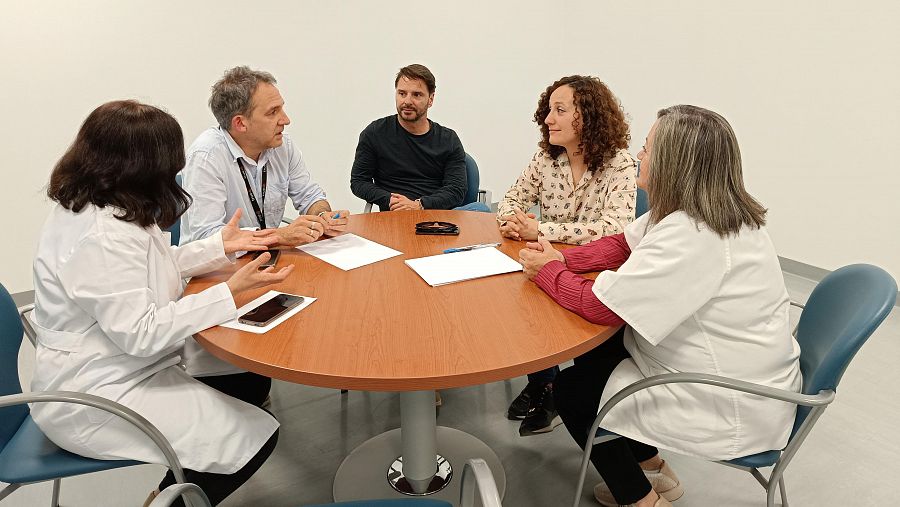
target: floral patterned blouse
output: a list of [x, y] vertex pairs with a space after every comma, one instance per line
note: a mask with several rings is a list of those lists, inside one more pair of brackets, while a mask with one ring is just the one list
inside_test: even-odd
[[599, 169], [585, 172], [578, 184], [574, 184], [568, 158], [565, 151], [554, 160], [543, 150], [539, 150], [500, 203], [498, 209], [498, 222], [504, 223], [500, 218], [519, 210], [526, 212], [536, 204], [540, 204], [539, 235], [551, 241], [572, 244], [584, 244], [604, 236], [622, 233], [625, 226], [635, 220], [636, 190], [636, 161], [626, 150], [620, 150]]

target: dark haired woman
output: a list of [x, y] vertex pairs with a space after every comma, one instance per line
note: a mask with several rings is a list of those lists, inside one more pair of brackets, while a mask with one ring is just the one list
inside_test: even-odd
[[[238, 213], [217, 235], [179, 248], [170, 247], [160, 228], [174, 223], [190, 204], [190, 198], [178, 185], [174, 176], [185, 165], [182, 131], [174, 118], [159, 109], [133, 101], [115, 101], [100, 106], [87, 117], [74, 142], [52, 171], [47, 195], [57, 203], [43, 228], [34, 265], [36, 360], [32, 389], [77, 391], [109, 398], [133, 409], [159, 428], [175, 449], [189, 481], [199, 485], [215, 505], [245, 482], [274, 450], [279, 422], [266, 412], [194, 380], [177, 365], [187, 336], [237, 317], [233, 294], [284, 280], [293, 268], [259, 271], [258, 266], [269, 257], [267, 253], [247, 264], [227, 281], [197, 294], [182, 297], [182, 279], [229, 265], [237, 251], [261, 250], [274, 241], [269, 232], [246, 232], [237, 228]], [[108, 413], [77, 404], [36, 404], [31, 412], [40, 429], [61, 448], [96, 459], [126, 459], [165, 464], [162, 454], [135, 427]], [[170, 471], [160, 485], [161, 489], [175, 482]]]
[[[560, 415], [573, 438], [583, 447], [599, 406], [629, 384], [654, 375], [677, 372], [709, 373], [792, 391], [800, 390], [799, 347], [789, 331], [789, 301], [775, 249], [765, 228], [765, 209], [744, 189], [740, 152], [732, 128], [722, 116], [700, 107], [681, 105], [661, 110], [639, 155], [642, 164], [638, 185], [647, 191], [652, 209], [619, 234], [559, 253], [543, 238], [519, 252], [527, 276], [564, 307], [595, 323], [623, 327], [623, 331], [574, 361], [575, 365], [558, 374], [554, 392]], [[665, 385], [641, 391], [618, 404], [602, 422], [602, 427], [624, 437], [593, 446], [591, 461], [605, 481], [594, 488], [595, 497], [603, 505], [665, 506], [682, 495], [683, 489], [676, 475], [659, 456], [656, 446], [711, 459], [726, 460], [784, 447], [794, 422], [795, 405], [706, 385]], [[601, 270], [595, 282], [574, 274]]]
[[[534, 241], [540, 236], [550, 241], [574, 244], [583, 244], [608, 235], [621, 233], [635, 218], [636, 190], [636, 162], [626, 150], [630, 139], [628, 126], [619, 102], [606, 85], [595, 77], [569, 76], [554, 82], [541, 95], [534, 118], [541, 131], [540, 149], [499, 204], [498, 217], [501, 233], [506, 237], [518, 240]], [[511, 420], [522, 419], [519, 431], [522, 436], [551, 431], [560, 421], [553, 406], [552, 383], [559, 368], [555, 367], [528, 375], [528, 385], [510, 405], [507, 415]], [[527, 211], [537, 203], [540, 207], [540, 221]]]

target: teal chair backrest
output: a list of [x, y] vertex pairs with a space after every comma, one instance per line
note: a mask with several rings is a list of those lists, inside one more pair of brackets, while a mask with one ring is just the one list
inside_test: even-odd
[[[18, 370], [18, 357], [24, 331], [15, 303], [6, 288], [0, 283], [0, 396], [22, 393]], [[6, 447], [7, 442], [19, 428], [22, 422], [28, 414], [28, 406], [24, 404], [0, 408], [0, 450]]]
[[635, 219], [639, 218], [649, 210], [649, 203], [647, 193], [643, 189], [637, 188], [636, 193]]
[[[817, 394], [823, 390], [836, 390], [841, 378], [849, 363], [862, 345], [893, 309], [897, 294], [897, 283], [886, 271], [875, 266], [863, 264], [856, 264], [843, 267], [827, 275], [811, 293], [799, 320], [796, 337], [801, 350], [800, 366], [803, 377], [803, 394]], [[795, 433], [810, 411], [810, 407], [799, 407], [794, 427]]]
[[[169, 231], [171, 240], [170, 242], [172, 246], [178, 246], [180, 241], [180, 216], [167, 230]], [[176, 181], [180, 186], [182, 183], [182, 176], [180, 173], [175, 176]]]
[[477, 201], [480, 182], [479, 169], [477, 164], [473, 157], [468, 154], [467, 153], [465, 158], [466, 164], [467, 190], [463, 204], [469, 204]]

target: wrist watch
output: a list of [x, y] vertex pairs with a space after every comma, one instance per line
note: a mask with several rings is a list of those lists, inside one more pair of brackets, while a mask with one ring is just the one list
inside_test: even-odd
[[424, 207], [421, 201], [421, 199], [416, 199], [414, 202], [418, 204], [419, 208], [420, 209], [424, 210]]
[[326, 213], [329, 213], [326, 211], [322, 211], [318, 213], [317, 216], [323, 218], [325, 217]]

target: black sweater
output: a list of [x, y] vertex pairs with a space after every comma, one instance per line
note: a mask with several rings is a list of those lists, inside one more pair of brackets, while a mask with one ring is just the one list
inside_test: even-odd
[[430, 128], [426, 134], [412, 135], [400, 125], [396, 114], [371, 122], [360, 135], [351, 174], [351, 191], [358, 197], [378, 205], [381, 210], [389, 210], [390, 193], [401, 194], [412, 200], [419, 199], [425, 209], [451, 209], [463, 204], [467, 188], [465, 154], [462, 144], [454, 131], [429, 120]]

